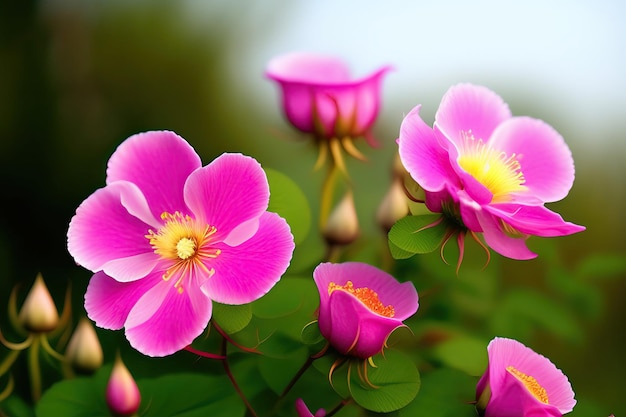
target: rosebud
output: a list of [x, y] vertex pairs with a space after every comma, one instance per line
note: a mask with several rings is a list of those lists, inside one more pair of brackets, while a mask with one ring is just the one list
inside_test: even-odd
[[377, 222], [384, 231], [388, 232], [395, 223], [395, 222], [409, 214], [409, 207], [402, 182], [402, 178], [395, 178], [386, 194], [380, 204], [377, 211], [376, 218]]
[[323, 236], [328, 243], [332, 245], [346, 245], [353, 242], [359, 235], [359, 224], [352, 192], [348, 191], [343, 198], [331, 213], [322, 232]]
[[66, 353], [66, 357], [72, 369], [79, 373], [92, 373], [101, 367], [103, 360], [103, 352], [95, 330], [90, 320], [85, 318], [81, 318], [67, 346]]
[[53, 300], [45, 284], [41, 274], [38, 274], [33, 285], [26, 298], [20, 311], [18, 318], [20, 324], [27, 330], [34, 333], [46, 333], [55, 329], [59, 323], [59, 315]]
[[106, 389], [106, 402], [111, 412], [118, 417], [130, 417], [135, 415], [141, 403], [141, 396], [137, 385], [129, 371], [123, 362], [120, 355], [118, 354], [113, 367]]

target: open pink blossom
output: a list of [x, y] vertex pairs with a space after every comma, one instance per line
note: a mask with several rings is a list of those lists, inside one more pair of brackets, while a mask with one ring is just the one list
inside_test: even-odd
[[487, 370], [478, 382], [476, 390], [477, 408], [485, 417], [559, 417], [573, 410], [576, 402], [572, 388], [567, 378], [550, 360], [515, 340], [495, 337], [488, 345], [488, 353], [489, 361]]
[[413, 179], [424, 189], [426, 206], [433, 212], [441, 212], [458, 222], [469, 231], [483, 234], [486, 243], [498, 253], [514, 259], [529, 259], [537, 256], [526, 245], [526, 239], [531, 235], [549, 237], [568, 235], [584, 230], [584, 227], [564, 221], [560, 215], [547, 209], [543, 204], [563, 199], [569, 192], [574, 180], [574, 164], [570, 150], [559, 133], [543, 121], [527, 117], [513, 117], [506, 103], [497, 95], [486, 87], [467, 84], [460, 84], [450, 88], [444, 96], [437, 112], [433, 128], [428, 127], [419, 114], [420, 106], [415, 107], [403, 120], [398, 141], [401, 161]]
[[381, 352], [389, 335], [398, 327], [404, 326], [403, 321], [413, 315], [418, 310], [418, 294], [412, 282], [401, 283], [388, 273], [368, 264], [357, 262], [346, 262], [344, 263], [322, 263], [316, 267], [313, 274], [320, 296], [320, 301], [318, 321], [320, 332], [339, 353], [366, 359]]
[[96, 191], [79, 206], [68, 229], [68, 250], [78, 264], [94, 272], [85, 295], [85, 307], [89, 316], [100, 328], [124, 329], [130, 344], [142, 353], [152, 356], [165, 356], [186, 347], [206, 328], [212, 313], [212, 301], [228, 304], [244, 304], [258, 299], [271, 289], [288, 267], [294, 248], [293, 238], [286, 221], [274, 213], [268, 212], [269, 188], [264, 171], [253, 158], [239, 154], [223, 154], [206, 166], [202, 166], [199, 156], [185, 140], [171, 131], [154, 131], [134, 135], [119, 146], [109, 160], [105, 187]]
[[297, 398], [295, 405], [296, 411], [299, 417], [326, 417], [326, 411], [323, 409], [319, 409], [314, 413], [311, 412], [305, 403], [301, 398]]

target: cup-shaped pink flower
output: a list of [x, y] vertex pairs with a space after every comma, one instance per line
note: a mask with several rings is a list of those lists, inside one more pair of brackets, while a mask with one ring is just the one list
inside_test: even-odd
[[323, 409], [319, 409], [313, 414], [309, 409], [305, 403], [302, 398], [297, 398], [295, 405], [296, 411], [299, 417], [326, 417], [326, 411]]
[[561, 135], [553, 128], [541, 120], [522, 116], [513, 118], [507, 104], [497, 95], [486, 87], [460, 83], [450, 88], [444, 96], [436, 114], [433, 128], [428, 127], [419, 115], [420, 105], [416, 106], [403, 120], [398, 140], [400, 157], [411, 177], [425, 190], [427, 207], [434, 212], [445, 212], [451, 208], [451, 217], [459, 217], [465, 227], [472, 232], [483, 233], [486, 243], [499, 254], [515, 259], [529, 259], [537, 256], [526, 245], [526, 240], [530, 235], [548, 237], [568, 235], [584, 230], [584, 227], [564, 221], [561, 216], [545, 207], [545, 203], [561, 200], [569, 193], [574, 181], [574, 164], [570, 150]]
[[120, 145], [109, 160], [105, 187], [96, 191], [79, 206], [68, 229], [68, 250], [78, 264], [94, 272], [85, 295], [85, 307], [90, 318], [100, 327], [108, 329], [124, 329], [131, 346], [148, 356], [164, 356], [185, 348], [205, 329], [212, 315], [212, 300], [226, 304], [244, 304], [256, 300], [269, 291], [287, 269], [294, 249], [293, 237], [286, 221], [275, 213], [268, 212], [269, 188], [265, 173], [257, 161], [241, 154], [224, 154], [202, 167], [199, 156], [185, 140], [171, 131], [153, 131], [132, 136]]
[[413, 315], [418, 310], [418, 294], [412, 282], [401, 283], [388, 273], [368, 264], [357, 262], [346, 262], [344, 263], [322, 263], [316, 267], [313, 274], [320, 296], [318, 323], [320, 332], [339, 353], [365, 359], [374, 356], [382, 351], [390, 334], [399, 327], [404, 326], [403, 321]]
[[282, 105], [285, 116], [300, 131], [313, 134], [319, 138], [334, 138], [341, 139], [345, 137], [355, 138], [363, 136], [367, 139], [373, 141], [370, 131], [378, 115], [381, 99], [381, 86], [384, 75], [390, 70], [391, 66], [384, 66], [364, 78], [353, 79], [345, 62], [335, 57], [308, 53], [292, 53], [272, 58], [266, 69], [266, 76], [280, 85], [282, 96]]
[[488, 366], [486, 371], [479, 381], [476, 388], [477, 408], [485, 417], [559, 417], [573, 410], [576, 402], [572, 388], [566, 376], [547, 358], [535, 352], [516, 340], [496, 337], [488, 345]]

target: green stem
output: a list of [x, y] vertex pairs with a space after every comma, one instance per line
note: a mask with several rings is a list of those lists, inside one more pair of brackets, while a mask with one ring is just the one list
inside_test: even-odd
[[8, 370], [15, 361], [17, 358], [20, 352], [19, 350], [14, 350], [9, 353], [4, 360], [0, 364], [0, 376], [7, 372]]
[[332, 207], [333, 198], [335, 185], [335, 179], [337, 175], [338, 171], [336, 164], [332, 163], [329, 169], [323, 183], [320, 204], [320, 229], [323, 229], [325, 226], [331, 211]]
[[40, 341], [41, 335], [36, 335], [33, 340], [28, 353], [28, 365], [30, 377], [32, 401], [36, 403], [40, 399], [42, 386], [41, 368], [40, 366], [39, 359]]

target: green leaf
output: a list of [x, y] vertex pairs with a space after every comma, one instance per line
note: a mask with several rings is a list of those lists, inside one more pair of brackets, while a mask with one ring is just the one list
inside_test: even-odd
[[213, 302], [213, 307], [212, 318], [226, 333], [231, 334], [235, 333], [245, 328], [250, 323], [252, 316], [252, 309], [250, 304], [238, 305], [229, 305]]
[[305, 344], [309, 345], [313, 345], [322, 342], [325, 338], [321, 335], [317, 321], [312, 321], [303, 327], [302, 332], [302, 340]]
[[312, 278], [299, 278], [288, 276], [290, 277], [284, 277], [265, 295], [251, 304], [252, 308], [252, 312], [255, 316], [268, 319], [287, 316], [302, 308], [310, 308], [311, 314], [316, 309], [315, 305], [319, 303], [319, 298], [317, 289]]
[[487, 351], [486, 349], [488, 342], [476, 337], [462, 335], [458, 335], [436, 345], [433, 349], [432, 354], [443, 363], [447, 366], [464, 372], [470, 375], [479, 376], [483, 373], [487, 366]]
[[382, 355], [378, 355], [372, 359], [376, 367], [372, 367], [366, 360], [367, 374], [367, 382], [363, 374], [358, 372], [358, 367], [363, 365], [363, 361], [351, 361], [351, 370], [349, 374], [350, 390], [352, 397], [356, 403], [369, 410], [376, 412], [391, 412], [401, 409], [414, 400], [420, 388], [420, 375], [411, 358], [401, 352], [393, 350], [388, 350]]
[[306, 196], [294, 181], [284, 174], [276, 170], [265, 168], [270, 188], [270, 198], [268, 211], [277, 213], [287, 221], [291, 228], [295, 243], [298, 244], [302, 242], [309, 232], [311, 225], [311, 211]]
[[622, 277], [626, 271], [626, 258], [621, 254], [595, 254], [587, 257], [581, 262], [577, 269], [577, 275], [580, 277], [595, 279], [606, 279]]
[[389, 249], [391, 254], [394, 259], [407, 259], [415, 255], [415, 253], [413, 252], [406, 251], [402, 249], [401, 249], [389, 240], [388, 242], [389, 246]]
[[34, 411], [29, 404], [16, 395], [11, 395], [0, 403], [0, 415], [4, 415], [14, 417], [35, 417]]
[[438, 224], [435, 223], [441, 218], [441, 214], [428, 214], [424, 215], [417, 215], [404, 217], [395, 223], [388, 234], [391, 250], [391, 244], [406, 252], [423, 254], [431, 252], [440, 247], [446, 235], [447, 227], [444, 220]]
[[429, 416], [427, 417], [476, 417], [475, 407], [471, 403], [475, 398], [475, 390], [477, 379], [457, 370], [445, 368], [441, 368], [428, 373], [422, 374], [422, 387], [416, 399], [400, 411], [400, 417]]

